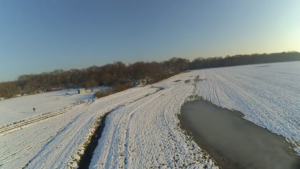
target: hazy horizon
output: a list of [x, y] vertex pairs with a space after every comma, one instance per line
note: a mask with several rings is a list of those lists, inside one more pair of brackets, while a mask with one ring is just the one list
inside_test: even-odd
[[86, 68], [94, 65], [99, 66], [116, 61], [121, 61], [127, 64], [139, 61], [160, 61], [167, 60], [173, 57], [179, 57], [191, 60], [198, 57], [211, 57], [241, 54], [266, 53], [272, 53], [294, 51], [300, 51], [300, 9], [299, 11], [300, 1], [293, 0], [285, 1], [274, 0], [258, 1], [241, 1], [235, 0], [214, 2], [193, 0], [189, 1], [173, 0], [157, 1], [139, 1], [135, 0], [125, 1], [86, 2], [78, 1], [44, 1], [33, 0], [29, 1], [0, 1], [0, 60], [0, 69], [1, 73], [0, 82], [15, 80], [18, 76], [26, 74], [38, 74], [44, 72], [50, 72], [57, 69], [65, 70]]

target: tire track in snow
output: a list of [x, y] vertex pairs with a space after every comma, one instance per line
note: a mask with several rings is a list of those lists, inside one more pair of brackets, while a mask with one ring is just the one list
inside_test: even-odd
[[[128, 101], [123, 101], [118, 103], [120, 104], [114, 104], [112, 105], [117, 105], [117, 107], [113, 108], [107, 112], [110, 113], [106, 115], [110, 116], [109, 115], [109, 114], [118, 110], [119, 109], [120, 109], [125, 105], [127, 105], [139, 100], [143, 99], [143, 98], [153, 94], [154, 93], [158, 92], [158, 90], [153, 90], [155, 92], [151, 93], [148, 92], [152, 92], [152, 90], [151, 88], [146, 88], [147, 90], [144, 89], [143, 92], [140, 93], [142, 94], [137, 95], [138, 97], [133, 97], [133, 99], [135, 98], [135, 100], [131, 101], [130, 100]], [[105, 131], [106, 130], [99, 135], [101, 135], [100, 139], [104, 138], [101, 136], [104, 135], [105, 135]], [[89, 164], [85, 164], [82, 166], [80, 167], [87, 168]], [[109, 119], [104, 122], [105, 123], [109, 123]], [[139, 96], [143, 94], [143, 93], [147, 94], [143, 96]], [[102, 103], [106, 103], [105, 102], [105, 101], [103, 102], [101, 99]], [[101, 120], [100, 122], [102, 123], [103, 121]], [[148, 90], [149, 89], [151, 90]]]
[[60, 129], [55, 135], [51, 137], [52, 138], [48, 140], [50, 141], [47, 141], [40, 151], [36, 153], [36, 155], [28, 161], [28, 163], [23, 167], [21, 168], [23, 169], [27, 168], [30, 163], [41, 154], [42, 154], [43, 151], [45, 151], [46, 147], [60, 135], [62, 134], [64, 130], [65, 130], [81, 116], [84, 114], [80, 114], [78, 115], [70, 122], [65, 126]]
[[[106, 154], [105, 154], [107, 160], [106, 161], [105, 168], [106, 168], [112, 164], [108, 163], [111, 162], [113, 157], [114, 157], [112, 153], [113, 147], [112, 149], [113, 144], [110, 144], [109, 152], [108, 150]], [[161, 89], [158, 90], [153, 93], [147, 95], [137, 99], [133, 101], [128, 104], [129, 106], [137, 104], [139, 102], [145, 100], [143, 99], [147, 99], [151, 96], [161, 91]], [[122, 122], [125, 121], [126, 117], [127, 115], [128, 117], [127, 111], [125, 112], [123, 112], [119, 118], [118, 116], [118, 120], [117, 125], [122, 125]], [[119, 127], [115, 126], [114, 127], [114, 132], [112, 140], [118, 140], [119, 143], [120, 141], [121, 140], [117, 137], [119, 132]], [[135, 108], [135, 112], [139, 108], [143, 106], [141, 105], [137, 108]], [[110, 153], [110, 157], [109, 159], [108, 156]], [[120, 128], [126, 128], [121, 126]], [[119, 110], [122, 112], [122, 109]]]
[[42, 154], [34, 159], [27, 168], [68, 168], [70, 162], [73, 162], [74, 158], [73, 157], [77, 158], [77, 152], [85, 140], [86, 136], [97, 117], [111, 108], [120, 104], [126, 104], [132, 100], [139, 98], [144, 95], [156, 91], [156, 89], [152, 89], [148, 87], [137, 88], [127, 91], [121, 92], [116, 96], [112, 95], [108, 96], [104, 99], [97, 99], [93, 104], [80, 106], [68, 113], [48, 119], [40, 123], [35, 123], [27, 127], [7, 135], [0, 137], [0, 165], [4, 168], [21, 168], [27, 164], [29, 160], [35, 156], [49, 140], [49, 136], [53, 136], [64, 126], [79, 114], [84, 114], [66, 130], [49, 144], [42, 153]]
[[177, 124], [179, 122], [177, 116], [180, 112], [180, 108], [193, 89], [193, 85], [182, 83], [177, 86], [169, 87], [163, 91], [135, 102], [133, 104], [129, 104], [109, 115], [107, 120], [106, 137], [99, 140], [100, 145], [96, 152], [100, 154], [94, 157], [93, 161], [94, 161], [90, 168], [155, 168], [160, 167], [165, 168], [187, 166], [198, 168], [204, 167], [206, 163], [209, 169], [213, 165], [209, 162], [200, 160], [202, 156], [200, 150], [195, 143], [190, 140], [186, 140], [186, 136], [182, 132]]
[[[125, 149], [125, 159], [124, 159], [126, 162], [128, 166], [129, 152], [128, 147], [129, 141], [129, 137], [130, 127], [129, 127], [133, 118], [133, 115], [140, 109], [145, 105], [151, 102], [155, 99], [161, 96], [168, 90], [171, 90], [169, 89], [161, 89], [156, 92], [150, 95], [153, 95], [156, 94], [154, 97], [140, 105], [130, 112], [127, 116], [129, 116], [129, 120], [127, 120], [125, 139], [125, 145], [124, 143]], [[161, 92], [159, 91], [164, 90]], [[158, 94], [155, 93], [160, 93]]]

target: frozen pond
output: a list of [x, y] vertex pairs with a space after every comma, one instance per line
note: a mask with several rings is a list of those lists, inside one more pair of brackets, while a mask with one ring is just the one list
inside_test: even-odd
[[189, 102], [182, 107], [180, 121], [183, 129], [190, 131], [198, 145], [209, 153], [219, 166], [225, 169], [233, 168], [240, 169], [259, 169], [263, 168], [282, 169], [300, 169], [300, 159], [293, 151], [283, 137], [274, 134], [265, 129], [258, 126], [242, 118], [243, 114], [241, 113], [232, 111], [215, 106], [206, 101], [200, 100]]

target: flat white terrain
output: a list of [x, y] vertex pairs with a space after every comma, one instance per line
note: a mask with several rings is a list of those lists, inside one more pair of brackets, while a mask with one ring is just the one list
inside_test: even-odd
[[[177, 168], [181, 167], [198, 168], [217, 168], [206, 153], [178, 127], [179, 120], [177, 116], [180, 112], [181, 107], [186, 101], [201, 97], [223, 108], [232, 109], [242, 112], [245, 116], [244, 118], [279, 135], [283, 136], [294, 145], [294, 149], [300, 153], [300, 62], [268, 64], [199, 70], [180, 74], [153, 85], [140, 88], [131, 89], [93, 101], [90, 98], [91, 94], [66, 96], [64, 91], [48, 93], [12, 99], [0, 102], [0, 124], [4, 125], [0, 128], [0, 168], [64, 168], [75, 167], [84, 143], [89, 135], [96, 120], [108, 112], [110, 112], [106, 119], [105, 127], [89, 168], [158, 168]], [[25, 119], [25, 122], [7, 125], [6, 124]], [[37, 108], [37, 114], [32, 113], [32, 106]], [[84, 101], [77, 104], [73, 104], [78, 101]]]
[[[9, 123], [21, 120], [38, 115], [44, 113], [53, 111], [67, 106], [71, 106], [74, 102], [90, 99], [94, 96], [92, 92], [88, 92], [85, 94], [78, 94], [76, 89], [65, 90], [59, 91], [39, 94], [20, 97], [12, 99], [8, 99], [0, 102], [0, 126]], [[104, 90], [108, 87], [98, 87], [94, 91]], [[34, 113], [33, 108], [37, 109]], [[65, 94], [68, 93], [69, 95]]]

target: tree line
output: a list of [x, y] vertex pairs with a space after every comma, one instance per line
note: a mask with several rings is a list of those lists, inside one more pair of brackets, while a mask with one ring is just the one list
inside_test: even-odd
[[116, 62], [112, 64], [107, 64], [103, 66], [94, 66], [84, 69], [72, 69], [67, 71], [61, 70], [56, 70], [52, 72], [19, 76], [17, 80], [13, 81], [0, 83], [0, 97], [10, 98], [17, 94], [32, 94], [56, 90], [63, 88], [79, 88], [77, 87], [91, 88], [104, 85], [113, 87], [113, 92], [117, 92], [139, 84], [141, 83], [146, 84], [154, 83], [188, 69], [189, 64], [189, 60], [180, 58], [174, 58], [163, 62], [138, 62], [127, 65], [121, 62]]
[[252, 64], [273, 63], [279, 62], [294, 61], [300, 61], [300, 53], [298, 52], [281, 52], [283, 53], [259, 54], [239, 55], [229, 56], [223, 57], [219, 57], [205, 58], [207, 59], [201, 58], [197, 58], [192, 61], [189, 66], [189, 69], [193, 69], [212, 68], [220, 67], [235, 66]]
[[269, 63], [291, 61], [300, 61], [300, 52], [281, 52], [283, 53], [262, 54], [238, 55], [222, 57], [204, 58], [197, 58], [190, 62], [189, 60], [181, 58], [174, 58], [161, 62], [138, 62], [127, 65], [121, 62], [116, 62], [112, 64], [107, 64], [103, 66], [94, 66], [84, 69], [72, 69], [67, 71], [61, 70], [56, 70], [52, 72], [19, 76], [17, 80], [13, 81], [0, 83], [0, 97], [10, 98], [17, 94], [33, 94], [41, 92], [45, 92], [63, 88], [75, 88], [79, 87], [90, 88], [103, 85], [112, 87], [109, 93], [99, 94], [99, 97], [123, 90], [139, 84], [149, 84], [154, 83], [179, 73], [188, 70], [221, 67], [244, 65], [250, 64]]

